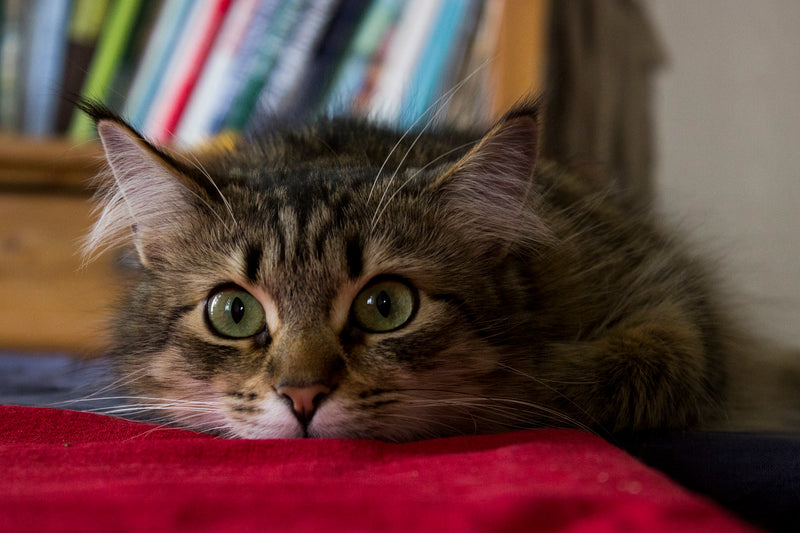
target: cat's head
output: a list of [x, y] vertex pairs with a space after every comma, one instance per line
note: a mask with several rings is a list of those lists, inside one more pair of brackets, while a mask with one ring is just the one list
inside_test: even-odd
[[[192, 156], [159, 150], [111, 113], [93, 110], [110, 169], [100, 192], [101, 214], [88, 241], [92, 252], [122, 242], [134, 245], [142, 269], [114, 322], [115, 352], [129, 388], [147, 405], [188, 426], [238, 437], [359, 437], [402, 440], [534, 426], [533, 411], [497, 398], [518, 398], [528, 382], [516, 363], [527, 351], [516, 339], [524, 337], [519, 317], [527, 302], [518, 272], [520, 260], [548, 242], [548, 231], [530, 207], [536, 151], [536, 119], [532, 108], [510, 112], [458, 159], [432, 158], [427, 165], [405, 164], [398, 168], [352, 155], [291, 161], [258, 144], [213, 155]], [[395, 138], [369, 143], [385, 143], [388, 157]], [[280, 142], [279, 137], [267, 137], [264, 144]], [[302, 134], [314, 140], [313, 128]]]

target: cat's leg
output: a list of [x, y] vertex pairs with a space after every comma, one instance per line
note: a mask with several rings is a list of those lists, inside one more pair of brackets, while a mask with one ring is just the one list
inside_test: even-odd
[[603, 332], [595, 340], [557, 344], [542, 376], [556, 375], [556, 368], [561, 367], [560, 377], [549, 382], [558, 397], [553, 400], [560, 407], [588, 425], [607, 432], [656, 428], [679, 428], [696, 426], [719, 405], [720, 365], [708, 353], [701, 328], [677, 305], [662, 304], [657, 307], [633, 314]]

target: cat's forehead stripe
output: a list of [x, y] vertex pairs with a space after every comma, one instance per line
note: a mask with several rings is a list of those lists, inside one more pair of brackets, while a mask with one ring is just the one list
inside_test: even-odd
[[245, 253], [245, 273], [248, 280], [253, 283], [257, 282], [259, 278], [259, 271], [263, 254], [263, 247], [259, 244], [250, 244]]
[[361, 274], [363, 270], [363, 251], [362, 246], [359, 240], [355, 238], [352, 238], [347, 241], [345, 253], [349, 276], [351, 280], [357, 279]]

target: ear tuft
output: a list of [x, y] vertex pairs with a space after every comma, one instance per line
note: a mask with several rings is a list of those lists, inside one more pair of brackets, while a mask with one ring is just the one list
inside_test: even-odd
[[538, 123], [535, 107], [521, 107], [513, 109], [496, 124], [471, 151], [452, 167], [435, 185], [443, 190], [451, 215], [452, 222], [474, 234], [476, 239], [503, 245], [507, 248], [516, 244], [529, 245], [551, 241], [552, 237], [544, 223], [534, 212], [533, 197], [533, 180], [537, 156]]
[[162, 246], [165, 237], [180, 230], [180, 224], [188, 215], [202, 191], [192, 191], [185, 177], [166, 159], [129, 126], [112, 115], [98, 119], [97, 129], [111, 173], [101, 173], [98, 196], [100, 215], [84, 244], [84, 254], [88, 261], [105, 248], [133, 241], [143, 265], [148, 265], [148, 255]]

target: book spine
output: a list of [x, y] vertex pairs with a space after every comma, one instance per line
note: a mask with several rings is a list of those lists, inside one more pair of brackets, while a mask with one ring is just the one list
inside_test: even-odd
[[219, 107], [220, 98], [226, 93], [228, 85], [232, 83], [232, 71], [236, 56], [241, 47], [249, 26], [254, 19], [258, 8], [258, 0], [240, 0], [234, 4], [221, 29], [217, 40], [177, 127], [174, 141], [179, 145], [190, 146], [208, 139], [211, 135], [213, 121]]
[[331, 113], [338, 113], [342, 107], [349, 108], [359, 94], [367, 79], [369, 66], [373, 57], [377, 54], [385, 36], [396, 23], [401, 10], [402, 4], [401, 0], [376, 0], [370, 6], [354, 37], [337, 69], [332, 82], [324, 97], [326, 109]]
[[460, 87], [450, 100], [445, 121], [450, 125], [457, 128], [467, 128], [482, 124], [488, 127], [493, 120], [491, 96], [495, 89], [491, 73], [491, 65], [497, 54], [497, 46], [503, 15], [504, 4], [500, 2], [489, 2], [480, 4], [480, 14], [475, 23], [475, 28], [469, 41], [468, 48], [460, 65], [454, 66], [455, 73], [451, 79]]
[[175, 76], [175, 82], [163, 96], [163, 106], [156, 109], [153, 121], [148, 129], [150, 134], [156, 142], [165, 143], [172, 138], [183, 111], [205, 63], [227, 12], [231, 4], [231, 0], [215, 0], [203, 6], [197, 25], [193, 27], [184, 46], [184, 52], [181, 56], [179, 68], [171, 75]]
[[292, 99], [287, 111], [293, 116], [313, 116], [318, 113], [326, 111], [324, 97], [332, 83], [333, 77], [339, 65], [343, 60], [350, 45], [371, 4], [376, 0], [348, 0], [342, 2], [338, 7], [326, 31], [325, 37], [313, 56], [307, 72], [307, 77]]
[[401, 126], [408, 128], [420, 121], [428, 113], [430, 119], [444, 115], [447, 105], [447, 99], [436, 102], [448, 70], [447, 66], [463, 45], [458, 37], [461, 27], [467, 23], [466, 18], [471, 8], [471, 3], [467, 0], [445, 0], [432, 31], [423, 50], [422, 58], [418, 63], [414, 77], [406, 89], [398, 119]]
[[3, 4], [3, 13], [2, 30], [0, 34], [0, 129], [20, 131], [22, 125], [23, 91], [23, 62], [25, 47], [25, 35], [24, 31], [29, 5], [25, 0], [6, 0]]
[[143, 129], [148, 111], [156, 98], [158, 90], [167, 70], [170, 61], [176, 50], [180, 37], [190, 15], [191, 8], [193, 4], [193, 0], [168, 0], [160, 10], [149, 42], [137, 66], [124, 109], [124, 113], [133, 126]]
[[[82, 98], [105, 101], [110, 83], [114, 76], [114, 72], [123, 53], [138, 12], [141, 6], [141, 0], [117, 0], [112, 6], [108, 19], [101, 33], [96, 53], [93, 59], [81, 92]], [[82, 141], [91, 137], [93, 133], [93, 125], [91, 120], [86, 114], [75, 112], [69, 130], [70, 137], [75, 141]]]
[[119, 110], [123, 109], [133, 82], [137, 67], [150, 38], [157, 16], [166, 0], [145, 0], [138, 14], [128, 43], [120, 61], [107, 97], [107, 105], [112, 109]]
[[307, 2], [303, 0], [294, 0], [281, 3], [269, 28], [258, 48], [255, 59], [245, 81], [228, 111], [222, 123], [222, 130], [240, 131], [244, 128], [250, 115], [254, 109], [259, 95], [282, 50], [283, 46], [293, 31]]
[[414, 70], [425, 42], [429, 36], [442, 5], [442, 0], [412, 0], [406, 6], [388, 51], [384, 66], [378, 79], [376, 87], [370, 101], [370, 117], [381, 122], [393, 123], [398, 119], [405, 90]]
[[58, 87], [62, 74], [67, 39], [66, 32], [71, 3], [67, 0], [37, 0], [34, 4], [29, 46], [29, 67], [26, 74], [25, 101], [23, 124], [24, 134], [35, 136], [47, 136], [54, 133], [59, 91]]
[[59, 103], [55, 127], [57, 133], [66, 133], [74, 109], [73, 100], [78, 97], [91, 61], [108, 7], [109, 0], [75, 0], [68, 30], [68, 39], [64, 72], [62, 79], [61, 92], [62, 97]]
[[271, 22], [275, 17], [281, 0], [260, 0], [254, 15], [227, 71], [227, 77], [223, 85], [210, 122], [209, 133], [214, 134], [219, 133], [225, 119], [254, 66], [262, 42], [270, 31]]
[[305, 9], [300, 26], [291, 39], [283, 48], [276, 65], [258, 99], [256, 109], [268, 113], [278, 113], [284, 101], [297, 90], [316, 47], [324, 36], [323, 30], [330, 20], [337, 5], [337, 0], [312, 0], [310, 5]]

